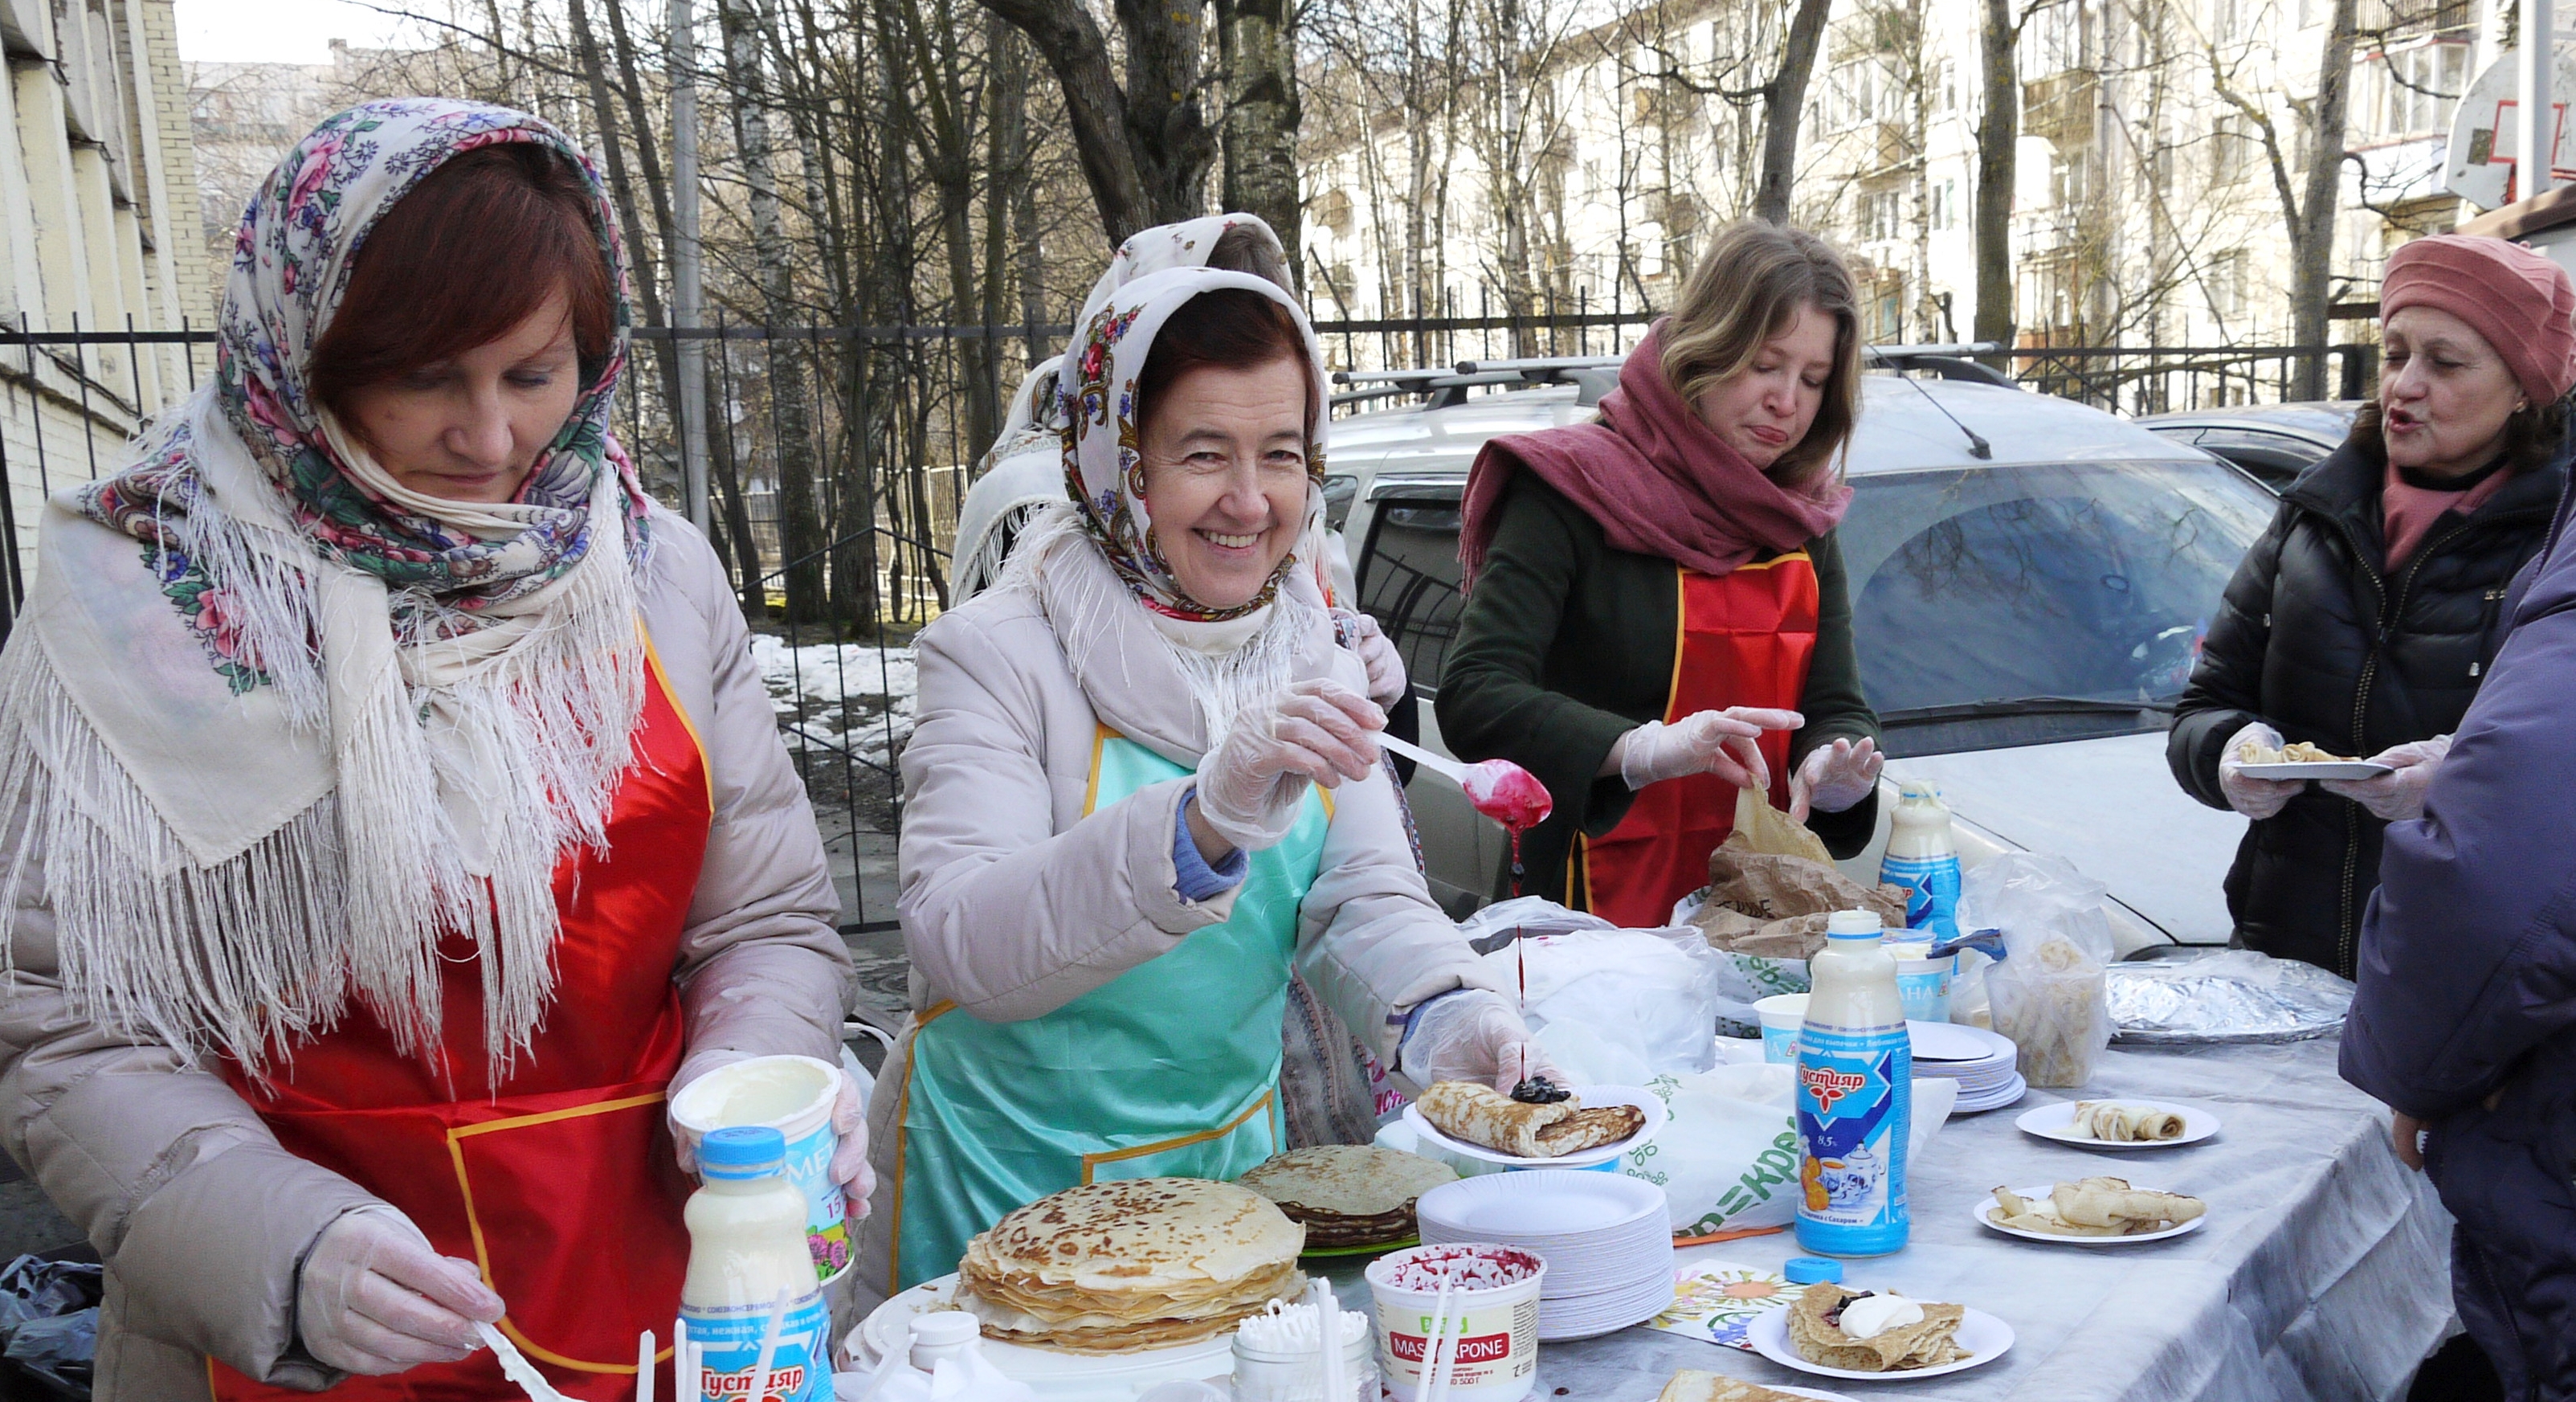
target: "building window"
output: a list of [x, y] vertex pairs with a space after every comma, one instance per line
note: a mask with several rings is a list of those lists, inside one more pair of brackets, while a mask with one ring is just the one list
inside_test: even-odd
[[2053, 203], [2061, 208], [2072, 208], [2085, 202], [2090, 192], [2090, 153], [2080, 146], [2057, 152], [2051, 165]]
[[2212, 184], [2230, 185], [2244, 177], [2253, 140], [2248, 133], [2246, 120], [2239, 112], [2221, 112], [2213, 117], [2210, 135], [2210, 165]]
[[1945, 58], [1938, 62], [1933, 74], [1933, 87], [1936, 112], [1945, 114], [1954, 113], [1958, 108], [1957, 66], [1954, 60]]
[[1863, 193], [1862, 199], [1862, 219], [1864, 238], [1876, 241], [1889, 241], [1904, 237], [1900, 193], [1894, 190]]
[[2220, 255], [2210, 265], [2210, 303], [2221, 320], [2233, 320], [2245, 316], [2247, 308], [2248, 255], [2239, 248]]

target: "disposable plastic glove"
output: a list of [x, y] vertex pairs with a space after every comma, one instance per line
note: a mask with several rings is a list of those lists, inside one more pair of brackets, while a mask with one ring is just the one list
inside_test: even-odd
[[1358, 656], [1366, 670], [1368, 697], [1382, 707], [1391, 706], [1405, 695], [1408, 683], [1406, 668], [1399, 650], [1372, 615], [1338, 610], [1334, 614], [1338, 641]]
[[2452, 736], [2444, 735], [2392, 747], [2371, 758], [2370, 762], [2393, 767], [2390, 774], [2362, 780], [2321, 780], [2319, 785], [2328, 792], [2353, 800], [2382, 820], [2394, 822], [2422, 817], [2424, 796], [2452, 745]]
[[[839, 1142], [829, 1168], [831, 1179], [842, 1187], [848, 1219], [855, 1222], [866, 1218], [874, 1185], [873, 1171], [867, 1160], [866, 1106], [856, 1081], [844, 1070], [840, 1074], [831, 1120]], [[676, 1104], [685, 1086], [719, 1067], [750, 1059], [755, 1053], [731, 1049], [702, 1051], [686, 1058], [668, 1086], [666, 1104]], [[689, 1134], [673, 1119], [669, 1125], [678, 1163], [683, 1172], [696, 1175], [697, 1165]]]
[[1238, 850], [1261, 851], [1277, 844], [1293, 825], [1310, 783], [1336, 788], [1342, 780], [1363, 778], [1379, 756], [1371, 736], [1384, 727], [1385, 715], [1374, 702], [1332, 681], [1319, 679], [1296, 683], [1269, 702], [1245, 709], [1218, 745], [1203, 755], [1197, 770], [1196, 808], [1211, 830]]
[[2243, 775], [2239, 748], [2247, 741], [2257, 741], [2266, 749], [2279, 750], [2285, 743], [2277, 730], [2260, 721], [2247, 724], [2227, 740], [2222, 747], [2218, 772], [2221, 791], [2232, 810], [2255, 821], [2273, 817], [2306, 786], [2303, 780], [2267, 780]]
[[1512, 1002], [1488, 990], [1466, 989], [1437, 997], [1423, 1006], [1399, 1053], [1398, 1070], [1423, 1088], [1442, 1081], [1461, 1080], [1484, 1082], [1507, 1095], [1523, 1078], [1543, 1076], [1562, 1083], [1564, 1075], [1539, 1048]]
[[1714, 774], [1733, 785], [1768, 790], [1770, 780], [1767, 765], [1758, 748], [1758, 738], [1767, 730], [1797, 730], [1805, 721], [1796, 711], [1742, 707], [1697, 712], [1670, 725], [1654, 720], [1626, 733], [1621, 740], [1620, 775], [1633, 791], [1653, 783], [1702, 772]]
[[1885, 760], [1876, 750], [1873, 739], [1865, 737], [1856, 742], [1840, 738], [1809, 753], [1791, 779], [1789, 817], [1803, 823], [1813, 810], [1837, 814], [1852, 808], [1876, 788]]
[[296, 1323], [303, 1349], [323, 1365], [351, 1374], [393, 1375], [423, 1364], [460, 1361], [482, 1346], [471, 1322], [500, 1320], [504, 1302], [482, 1283], [474, 1264], [438, 1255], [413, 1222], [391, 1207], [366, 1207], [344, 1214], [322, 1230], [299, 1271]]

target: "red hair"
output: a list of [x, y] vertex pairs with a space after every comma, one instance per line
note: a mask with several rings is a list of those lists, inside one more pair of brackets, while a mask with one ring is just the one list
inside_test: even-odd
[[314, 399], [338, 413], [348, 394], [499, 340], [559, 293], [565, 296], [586, 384], [606, 360], [616, 332], [613, 280], [595, 228], [595, 198], [577, 171], [554, 152], [530, 142], [478, 147], [444, 163], [381, 215], [358, 247], [345, 295], [313, 350], [309, 381]]

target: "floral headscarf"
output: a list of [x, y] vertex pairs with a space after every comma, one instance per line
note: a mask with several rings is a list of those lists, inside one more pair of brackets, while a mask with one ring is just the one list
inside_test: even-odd
[[1301, 335], [1310, 383], [1307, 508], [1297, 536], [1311, 539], [1310, 525], [1320, 517], [1325, 466], [1323, 441], [1328, 415], [1321, 348], [1303, 311], [1285, 291], [1261, 277], [1196, 267], [1177, 267], [1133, 280], [1109, 297], [1079, 330], [1066, 373], [1059, 374], [1067, 493], [1079, 504], [1083, 525], [1122, 580], [1150, 610], [1183, 622], [1224, 623], [1267, 608], [1296, 559], [1292, 551], [1251, 601], [1228, 608], [1212, 608], [1190, 598], [1173, 577], [1160, 547], [1146, 500], [1137, 387], [1155, 339], [1170, 316], [1199, 294], [1223, 290], [1255, 291], [1287, 310]]
[[[609, 426], [614, 392], [626, 363], [631, 315], [622, 246], [606, 191], [577, 145], [549, 122], [507, 108], [447, 99], [407, 98], [369, 102], [326, 119], [281, 161], [244, 213], [219, 323], [212, 391], [216, 407], [281, 495], [289, 518], [325, 557], [382, 578], [392, 591], [398, 634], [407, 639], [472, 631], [477, 613], [545, 586], [581, 561], [589, 548], [590, 501], [603, 474], [612, 474], [628, 500], [623, 519], [640, 546], [646, 498]], [[616, 340], [555, 441], [541, 454], [514, 504], [478, 510], [416, 497], [352, 451], [310, 394], [311, 354], [348, 288], [357, 250], [382, 214], [447, 160], [470, 150], [505, 143], [540, 144], [579, 171], [595, 199], [595, 234], [615, 276]], [[145, 540], [160, 539], [159, 517], [192, 509], [200, 492], [192, 427], [183, 417], [133, 469], [89, 487], [81, 509], [94, 519]]]
[[[22, 802], [47, 843], [43, 896], [53, 905], [67, 991], [82, 1014], [191, 1054], [218, 1049], [260, 1074], [362, 999], [407, 1051], [440, 1044], [442, 943], [469, 941], [482, 977], [486, 1068], [496, 1083], [551, 1007], [558, 920], [552, 877], [563, 852], [606, 847], [606, 822], [643, 705], [645, 657], [637, 621], [647, 502], [609, 432], [612, 396], [625, 360], [625, 281], [616, 225], [597, 177], [565, 134], [526, 113], [458, 100], [410, 98], [369, 103], [327, 119], [283, 160], [245, 211], [220, 323], [217, 372], [142, 441], [133, 468], [55, 500], [44, 525], [45, 571], [0, 665], [0, 804]], [[384, 212], [455, 155], [504, 142], [539, 145], [581, 174], [618, 297], [616, 342], [513, 503], [460, 503], [406, 489], [310, 395], [312, 351], [346, 294], [354, 255]], [[0, 902], [17, 898], [24, 867], [0, 872]]]

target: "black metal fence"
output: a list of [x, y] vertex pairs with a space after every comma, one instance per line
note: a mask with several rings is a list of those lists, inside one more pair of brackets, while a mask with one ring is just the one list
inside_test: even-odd
[[[690, 361], [702, 362], [709, 531], [755, 632], [753, 651], [823, 828], [853, 934], [892, 928], [900, 790], [895, 765], [914, 723], [912, 633], [948, 605], [949, 540], [970, 478], [1027, 366], [1062, 348], [1069, 326], [789, 327], [721, 324], [701, 329], [640, 328], [629, 392], [618, 406], [620, 436], [657, 498], [684, 507], [683, 440], [673, 407]], [[0, 506], [0, 638], [18, 614], [34, 567], [35, 508], [45, 494], [116, 469], [123, 439], [212, 371], [211, 332], [187, 326], [177, 331], [0, 330]], [[1530, 356], [1617, 356], [1636, 343], [1651, 316], [1581, 298], [1516, 315], [1484, 304], [1477, 315], [1325, 321], [1316, 326], [1335, 369], [1378, 370]], [[2280, 398], [2288, 393], [2299, 349], [2066, 347], [2006, 351], [2015, 377], [2028, 387], [2131, 414]], [[2341, 395], [2358, 398], [2375, 375], [2375, 347], [2331, 347]], [[1348, 406], [1361, 412], [1403, 402], [1400, 391]]]

